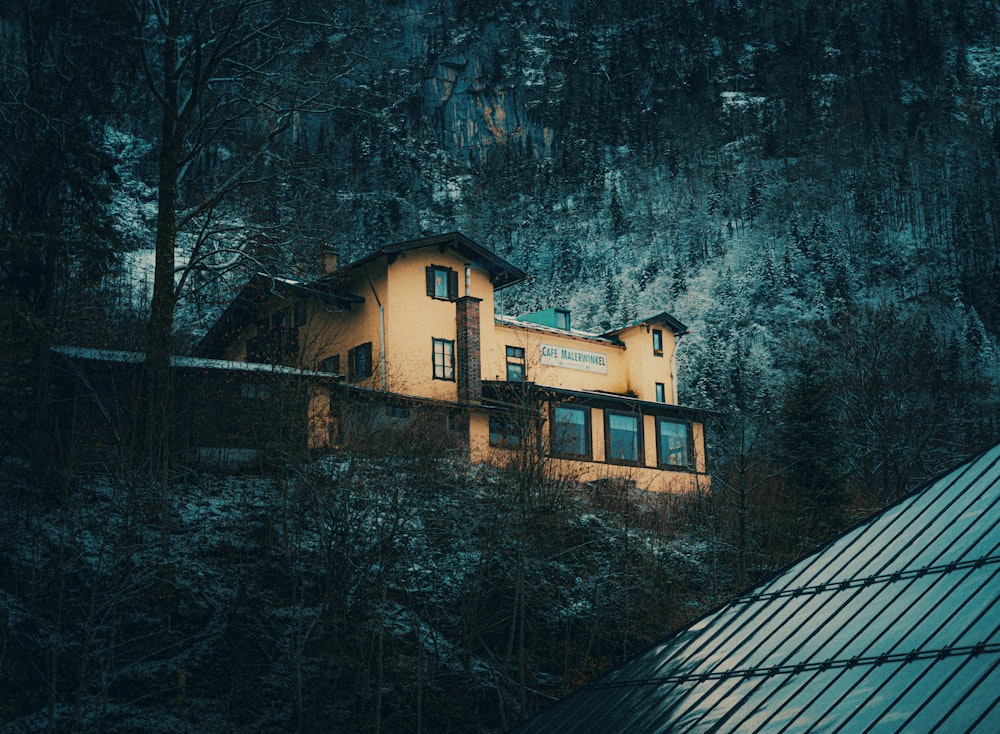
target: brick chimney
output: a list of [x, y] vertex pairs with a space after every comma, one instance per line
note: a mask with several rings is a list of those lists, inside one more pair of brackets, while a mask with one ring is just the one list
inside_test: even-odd
[[482, 392], [481, 363], [480, 314], [481, 299], [466, 295], [456, 299], [457, 383], [458, 399], [462, 402], [477, 402], [481, 400]]

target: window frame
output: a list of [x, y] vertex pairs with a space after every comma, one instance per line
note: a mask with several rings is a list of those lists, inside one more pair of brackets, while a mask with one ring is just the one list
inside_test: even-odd
[[662, 357], [664, 353], [663, 344], [663, 331], [659, 329], [652, 329], [652, 343], [654, 356], [658, 356]]
[[[656, 443], [656, 462], [659, 469], [686, 471], [695, 471], [696, 465], [692, 422], [685, 420], [663, 416], [656, 416], [655, 421]], [[685, 463], [664, 463], [663, 431], [660, 426], [664, 424], [679, 426], [684, 428], [686, 442], [684, 448]]]
[[318, 366], [318, 371], [334, 374], [341, 374], [340, 357], [340, 353], [329, 355], [321, 360]]
[[655, 402], [665, 404], [666, 402], [665, 383], [656, 382], [654, 387], [655, 393]]
[[[435, 300], [450, 301], [455, 301], [458, 297], [458, 272], [452, 268], [441, 265], [431, 264], [426, 267], [426, 291], [428, 296]], [[439, 294], [437, 288], [438, 280], [436, 274], [440, 272], [443, 276], [444, 290], [444, 295]]]
[[572, 324], [571, 317], [571, 312], [567, 309], [554, 308], [556, 328], [567, 331], [571, 331]]
[[[456, 382], [456, 375], [457, 369], [455, 349], [455, 340], [432, 337], [432, 379], [452, 382]], [[443, 347], [440, 353], [441, 359], [440, 366], [438, 360], [439, 353], [438, 348], [439, 346]]]
[[[488, 428], [489, 446], [496, 448], [515, 450], [521, 448], [521, 437], [517, 423], [508, 416], [492, 414], [488, 416]], [[495, 435], [500, 437], [495, 439]]]
[[[642, 413], [605, 409], [604, 414], [605, 444], [605, 461], [610, 464], [633, 466], [644, 466], [645, 454], [643, 426], [644, 422]], [[635, 422], [635, 445], [636, 453], [635, 458], [612, 457], [612, 441], [611, 422], [613, 417], [627, 418]]]
[[[580, 460], [589, 460], [593, 458], [591, 411], [590, 407], [568, 403], [558, 403], [550, 405], [550, 454], [556, 457]], [[584, 442], [583, 453], [574, 453], [563, 450], [561, 443], [558, 439], [558, 424], [556, 417], [560, 410], [564, 410], [582, 413], [584, 418], [583, 425], [583, 436]]]
[[[526, 367], [526, 352], [525, 348], [511, 345], [505, 345], [506, 363], [506, 377], [508, 382], [524, 382], [527, 380]], [[519, 367], [521, 372], [520, 378], [515, 380], [511, 378], [511, 366]], [[520, 354], [512, 354], [512, 352], [519, 352]]]
[[384, 412], [387, 417], [393, 419], [408, 419], [411, 414], [408, 406], [394, 403], [387, 403], [384, 408]]
[[[359, 345], [353, 348], [348, 351], [348, 380], [351, 382], [358, 382], [371, 377], [373, 373], [373, 358], [372, 341]], [[366, 358], [363, 365], [359, 359], [359, 355], [365, 355]], [[359, 369], [359, 365], [365, 367], [365, 369]]]

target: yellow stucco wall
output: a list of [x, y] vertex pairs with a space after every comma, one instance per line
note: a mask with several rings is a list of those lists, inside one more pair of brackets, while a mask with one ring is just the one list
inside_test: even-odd
[[[711, 485], [711, 477], [705, 473], [704, 442], [700, 424], [694, 424], [693, 431], [696, 456], [696, 471], [680, 470], [674, 471], [645, 466], [641, 467], [603, 463], [604, 455], [604, 425], [602, 411], [594, 408], [591, 415], [591, 423], [595, 455], [592, 461], [571, 460], [548, 456], [544, 460], [545, 473], [551, 478], [585, 482], [613, 479], [630, 480], [640, 489], [656, 492], [680, 492], [708, 489]], [[488, 418], [485, 413], [473, 412], [470, 421], [470, 458], [475, 463], [486, 463], [503, 466], [518, 461], [514, 451], [489, 445]], [[652, 426], [653, 416], [645, 416], [648, 429], [645, 434], [647, 463], [655, 462], [655, 437]], [[548, 445], [548, 431], [543, 427], [543, 444]]]
[[[541, 440], [544, 450], [546, 471], [551, 477], [589, 481], [610, 478], [627, 479], [635, 482], [638, 488], [660, 492], [683, 491], [710, 487], [711, 480], [707, 472], [703, 424], [695, 422], [690, 423], [695, 465], [690, 469], [664, 469], [657, 467], [656, 420], [655, 415], [643, 415], [643, 466], [606, 463], [605, 426], [604, 409], [595, 407], [590, 407], [590, 426], [591, 458], [584, 460], [569, 459], [551, 456], [547, 404], [539, 408]], [[489, 463], [502, 465], [515, 460], [515, 451], [489, 445], [489, 419], [485, 412], [473, 411], [470, 420], [470, 458], [475, 463]]]
[[[506, 380], [506, 345], [525, 348], [527, 380], [537, 384], [573, 390], [593, 390], [632, 395], [638, 399], [652, 402], [656, 401], [656, 383], [664, 384], [664, 403], [675, 403], [675, 373], [674, 360], [675, 338], [672, 331], [664, 327], [636, 326], [622, 333], [620, 339], [622, 346], [609, 340], [584, 338], [550, 329], [539, 329], [530, 325], [514, 324], [505, 321], [496, 323], [493, 343], [488, 347], [483, 372], [484, 379]], [[576, 353], [604, 355], [607, 372], [575, 368], [571, 361], [550, 358], [543, 353], [543, 346], [571, 350]], [[663, 333], [663, 349], [660, 355], [653, 353], [652, 327]]]
[[481, 340], [488, 337], [482, 333], [485, 313], [491, 323], [494, 308], [492, 283], [487, 272], [471, 263], [452, 250], [427, 249], [402, 253], [389, 268], [388, 289], [388, 304], [386, 308], [386, 350], [390, 373], [389, 389], [411, 395], [444, 400], [457, 400], [457, 381], [433, 379], [432, 342], [434, 338], [456, 341], [456, 302], [428, 297], [426, 289], [426, 269], [434, 265], [450, 268], [458, 273], [458, 296], [466, 296], [465, 265], [470, 266], [468, 295], [480, 299]]
[[[655, 324], [649, 327], [642, 325], [633, 327], [621, 333], [618, 338], [625, 344], [627, 355], [627, 378], [630, 391], [641, 400], [656, 402], [655, 383], [664, 384], [664, 402], [671, 404], [675, 403], [675, 376], [674, 371], [675, 337], [671, 329]], [[653, 330], [661, 331], [663, 348], [661, 354], [654, 353], [653, 344]]]
[[[525, 348], [526, 380], [537, 384], [573, 390], [597, 390], [624, 394], [628, 389], [627, 355], [624, 348], [609, 341], [588, 339], [560, 333], [554, 330], [541, 330], [528, 326], [500, 322], [495, 323], [492, 344], [483, 347], [487, 357], [484, 361], [483, 378], [490, 380], [506, 380], [506, 345]], [[542, 345], [602, 356], [606, 359], [606, 373], [544, 363], [558, 360], [543, 356]]]

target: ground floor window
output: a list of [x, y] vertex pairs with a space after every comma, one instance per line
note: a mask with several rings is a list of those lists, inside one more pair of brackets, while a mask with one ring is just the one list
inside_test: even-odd
[[657, 417], [657, 441], [658, 461], [659, 467], [674, 467], [691, 468], [693, 464], [693, 455], [690, 423]]
[[455, 342], [449, 340], [434, 338], [432, 339], [433, 367], [433, 379], [455, 381]]
[[372, 343], [370, 342], [358, 346], [348, 351], [349, 380], [352, 382], [358, 381], [370, 377], [372, 373]]
[[391, 418], [404, 419], [410, 417], [410, 411], [408, 407], [401, 405], [389, 404], [385, 406], [385, 414]]
[[591, 454], [590, 445], [590, 430], [589, 409], [584, 407], [568, 405], [557, 405], [552, 409], [551, 418], [551, 450], [553, 454], [577, 458], [589, 458]]
[[506, 448], [516, 448], [520, 446], [520, 435], [515, 422], [508, 417], [491, 415], [489, 418], [489, 442], [491, 446]]
[[607, 461], [614, 463], [641, 464], [643, 460], [642, 441], [642, 423], [641, 416], [636, 414], [617, 413], [612, 411], [605, 411], [605, 426]]

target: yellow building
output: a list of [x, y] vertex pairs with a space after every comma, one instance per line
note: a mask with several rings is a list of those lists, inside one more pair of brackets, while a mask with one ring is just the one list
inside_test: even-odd
[[[504, 463], [533, 450], [544, 456], [547, 471], [586, 482], [616, 476], [653, 491], [676, 491], [707, 484], [702, 411], [677, 405], [675, 343], [686, 327], [664, 312], [601, 334], [575, 329], [569, 311], [554, 309], [517, 317], [496, 314], [495, 293], [527, 278], [527, 274], [459, 233], [388, 245], [357, 261], [338, 267], [334, 256], [324, 257], [322, 276], [309, 282], [256, 275], [199, 344], [197, 357], [278, 364], [314, 371], [320, 376], [309, 402], [309, 443], [316, 448], [335, 443], [351, 429], [344, 419], [361, 399], [403, 422], [414, 404], [443, 408], [451, 430], [460, 433], [471, 462]], [[334, 407], [349, 403], [346, 413]]]

